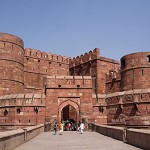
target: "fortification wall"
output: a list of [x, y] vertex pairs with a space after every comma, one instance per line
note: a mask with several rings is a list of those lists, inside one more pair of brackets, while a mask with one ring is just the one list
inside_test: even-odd
[[61, 121], [61, 115], [63, 108], [69, 105], [74, 107], [76, 110], [77, 114], [75, 120], [77, 122], [83, 118], [86, 119], [91, 119], [92, 113], [92, 81], [90, 76], [48, 76], [46, 82], [46, 113], [46, 117], [50, 119], [53, 118], [60, 118], [57, 120]]
[[45, 82], [47, 89], [48, 87], [55, 88], [91, 88], [92, 80], [91, 82], [91, 77], [89, 76], [48, 76], [46, 80], [46, 84]]
[[[97, 70], [96, 68], [97, 78], [96, 82], [97, 84], [97, 93], [102, 93], [100, 94], [104, 93], [102, 94], [106, 93], [107, 89], [106, 80], [106, 74], [108, 74], [112, 71], [117, 73], [120, 67], [120, 65], [118, 61], [116, 60], [111, 59], [103, 57], [99, 57], [101, 58], [97, 61]], [[118, 87], [118, 84], [117, 85]]]
[[135, 53], [127, 55], [121, 58], [121, 89], [122, 91], [127, 90], [137, 89], [150, 88], [150, 56], [150, 52], [138, 52], [140, 53]]
[[100, 56], [100, 50], [98, 48], [94, 48], [96, 49], [89, 51], [89, 52], [84, 54], [84, 55], [77, 56], [76, 58], [70, 59], [69, 65], [70, 69], [70, 75], [79, 76], [92, 76], [92, 83], [93, 91], [95, 94], [96, 86], [96, 75], [97, 77], [96, 70], [97, 62], [96, 62], [97, 60]]
[[0, 95], [17, 93], [19, 92], [23, 92], [24, 90], [24, 51], [24, 45], [23, 40], [16, 36], [4, 33], [0, 33], [0, 72], [0, 86], [1, 84], [0, 91]]
[[113, 69], [114, 70], [118, 70], [120, 65], [118, 61], [103, 57], [100, 56], [100, 49], [96, 48], [92, 51], [88, 51], [90, 52], [83, 54], [85, 55], [78, 56], [75, 58], [71, 59], [69, 64], [70, 68], [70, 75], [83, 76], [92, 76], [93, 92], [96, 93], [105, 93], [105, 87], [106, 73], [110, 73], [108, 72]]
[[115, 125], [123, 125], [125, 124], [129, 126], [134, 126], [134, 127], [138, 126], [142, 127], [146, 126], [150, 126], [150, 106], [149, 102], [150, 96], [150, 89], [134, 89], [136, 90], [131, 90], [127, 91], [119, 92], [108, 94], [106, 96], [107, 109], [108, 111], [107, 118], [108, 124]]
[[27, 93], [29, 94], [20, 94], [6, 95], [0, 96], [0, 130], [9, 130], [26, 127], [27, 126], [31, 126], [36, 125], [42, 123], [44, 123], [45, 119], [45, 95], [39, 94]]
[[37, 92], [37, 93], [42, 91], [44, 84], [43, 85], [45, 76], [60, 75], [69, 75], [69, 58], [60, 56], [61, 55], [52, 54], [33, 49], [27, 48], [26, 50], [25, 48], [24, 66], [24, 70], [25, 82], [26, 92], [33, 92], [31, 91]]
[[120, 75], [120, 71], [110, 70], [109, 73], [106, 73], [106, 80], [105, 85], [106, 83], [106, 90], [105, 88], [106, 93], [110, 93], [119, 92], [120, 90], [120, 79], [121, 79]]
[[85, 63], [98, 58], [100, 57], [100, 50], [97, 48], [93, 49], [95, 50], [88, 51], [90, 52], [83, 54], [85, 55], [82, 55], [75, 57], [72, 59], [70, 59], [69, 66], [70, 68], [75, 66], [80, 65], [83, 63]]
[[114, 70], [118, 70], [119, 68], [119, 63], [118, 61], [103, 57], [100, 56], [100, 49], [96, 48], [92, 51], [88, 51], [90, 52], [83, 54], [85, 55], [78, 56], [75, 58], [71, 59], [69, 64], [70, 66], [70, 75], [85, 76], [92, 76], [93, 90], [94, 93], [105, 93], [105, 87], [106, 73], [110, 73], [108, 72], [113, 69]]

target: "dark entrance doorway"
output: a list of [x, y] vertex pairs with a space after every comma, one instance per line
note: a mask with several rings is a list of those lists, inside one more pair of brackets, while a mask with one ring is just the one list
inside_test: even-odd
[[[76, 130], [77, 118], [77, 114], [76, 109], [72, 106], [70, 105], [65, 106], [62, 110], [61, 117], [65, 124], [66, 128], [67, 128], [67, 124], [70, 123], [72, 127], [71, 130]], [[69, 129], [65, 129], [67, 130]]]

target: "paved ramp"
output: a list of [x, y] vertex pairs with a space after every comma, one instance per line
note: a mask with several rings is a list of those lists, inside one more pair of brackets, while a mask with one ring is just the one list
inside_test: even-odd
[[79, 132], [73, 131], [66, 131], [62, 134], [64, 135], [53, 135], [53, 133], [51, 132], [45, 132], [36, 137], [28, 142], [16, 148], [15, 150], [138, 150], [140, 149], [122, 142], [105, 136], [95, 132], [84, 132], [84, 134], [80, 134]]

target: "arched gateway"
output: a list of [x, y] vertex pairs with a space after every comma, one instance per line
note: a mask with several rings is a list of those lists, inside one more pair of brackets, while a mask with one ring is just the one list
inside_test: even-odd
[[74, 100], [70, 99], [66, 99], [66, 100], [59, 104], [59, 112], [58, 110], [59, 116], [58, 121], [61, 122], [62, 120], [66, 120], [73, 119], [76, 123], [77, 126], [77, 122], [78, 123], [80, 119], [79, 112], [79, 104]]

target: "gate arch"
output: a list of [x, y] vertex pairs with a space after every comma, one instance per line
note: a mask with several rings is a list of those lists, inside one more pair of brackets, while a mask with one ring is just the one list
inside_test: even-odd
[[74, 107], [75, 111], [76, 110], [77, 115], [76, 119], [77, 117], [76, 124], [77, 125], [80, 119], [79, 116], [79, 111], [80, 113], [79, 109], [79, 105], [77, 103], [70, 99], [67, 100], [62, 102], [59, 106], [59, 115], [58, 122], [60, 123], [62, 118], [61, 117], [61, 116], [63, 109], [64, 108], [69, 105], [73, 107]]

